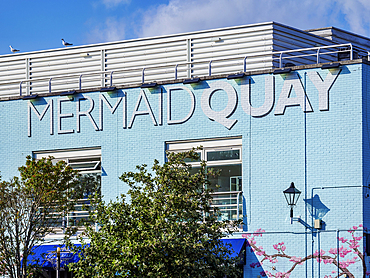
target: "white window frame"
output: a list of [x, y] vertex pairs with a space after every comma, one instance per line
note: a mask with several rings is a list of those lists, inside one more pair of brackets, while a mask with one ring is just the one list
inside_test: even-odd
[[[194, 148], [202, 146], [202, 150], [195, 150], [201, 154], [200, 159], [206, 161], [208, 166], [223, 165], [242, 164], [242, 137], [232, 138], [208, 139], [200, 140], [178, 141], [172, 141], [166, 142], [167, 150], [176, 153], [188, 151]], [[231, 150], [239, 150], [239, 159], [223, 160], [211, 161], [207, 161], [207, 153], [213, 151], [228, 151]], [[201, 162], [189, 162], [190, 165], [195, 166], [199, 166]]]
[[[200, 160], [203, 160], [207, 162], [207, 167], [221, 166], [226, 165], [235, 165], [239, 164], [242, 165], [242, 137], [231, 137], [229, 138], [221, 138], [198, 140], [178, 141], [166, 142], [167, 151], [179, 153], [187, 151], [201, 146], [203, 150], [194, 150], [200, 153]], [[230, 198], [234, 198], [236, 200], [236, 204], [216, 204], [212, 206], [219, 207], [223, 211], [232, 211], [236, 210], [236, 218], [239, 219], [241, 214], [243, 203], [239, 201], [242, 196], [242, 191], [222, 191], [220, 192], [214, 192], [213, 195], [215, 201], [230, 200]], [[239, 159], [208, 161], [207, 158], [207, 153], [213, 151], [228, 151], [230, 150], [239, 150]], [[228, 217], [228, 212], [224, 213], [221, 212], [221, 220], [226, 220]], [[186, 162], [194, 167], [200, 166], [200, 162]], [[242, 175], [240, 176], [234, 176], [229, 178], [238, 178], [242, 180]], [[231, 197], [232, 193], [236, 197]]]
[[[76, 170], [82, 174], [97, 173], [101, 173], [101, 156], [101, 147], [90, 147], [92, 148], [87, 148], [65, 149], [57, 150], [35, 151], [33, 153], [33, 158], [37, 160], [51, 156], [54, 157], [52, 161], [56, 163], [56, 162], [61, 161], [66, 161], [67, 165], [72, 166], [77, 164], [81, 164], [92, 163], [94, 167], [83, 168]], [[59, 238], [64, 236], [63, 228], [56, 228], [54, 234], [46, 236], [46, 238]], [[67, 225], [69, 224], [69, 218], [81, 217], [80, 213], [84, 211], [75, 210], [77, 211], [71, 212], [71, 214], [76, 213], [75, 216], [68, 215], [65, 220]], [[86, 199], [78, 199], [77, 203]], [[78, 235], [85, 229], [82, 228]], [[88, 216], [88, 211], [86, 211], [86, 216]], [[80, 160], [77, 163], [76, 160]], [[78, 203], [77, 206], [81, 206]]]

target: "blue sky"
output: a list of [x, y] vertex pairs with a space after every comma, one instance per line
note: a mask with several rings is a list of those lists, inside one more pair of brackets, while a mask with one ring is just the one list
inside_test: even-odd
[[10, 53], [9, 44], [24, 52], [58, 48], [62, 47], [61, 38], [76, 45], [81, 45], [185, 32], [270, 21], [274, 21], [302, 29], [307, 29], [334, 26], [370, 37], [370, 0], [305, 0], [301, 1], [293, 0], [276, 1], [272, 0], [129, 0], [64, 0], [60, 1], [50, 0], [0, 0], [0, 55]]

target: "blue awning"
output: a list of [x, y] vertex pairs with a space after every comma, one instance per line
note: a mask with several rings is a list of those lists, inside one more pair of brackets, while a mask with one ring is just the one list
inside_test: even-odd
[[[28, 257], [28, 264], [36, 264], [44, 268], [56, 268], [56, 262], [57, 258], [56, 251], [59, 246], [61, 249], [61, 268], [65, 267], [68, 263], [75, 262], [79, 261], [79, 257], [78, 254], [74, 254], [70, 250], [66, 249], [64, 245], [41, 245], [32, 250], [34, 254], [29, 256]], [[80, 244], [76, 244], [76, 246], [81, 246]]]
[[[61, 247], [61, 268], [65, 267], [69, 263], [74, 262], [78, 262], [79, 258], [78, 254], [74, 254], [70, 251], [66, 249], [64, 245], [43, 245], [36, 247], [33, 251], [33, 255], [28, 256], [28, 264], [36, 264], [43, 268], [56, 268], [56, 253], [57, 247]], [[246, 244], [246, 239], [223, 239], [221, 240], [225, 245], [228, 244], [231, 246], [226, 246], [232, 251], [231, 258], [240, 257], [241, 261], [240, 263], [245, 264], [245, 251], [243, 254], [243, 250], [245, 250]], [[81, 246], [80, 244], [76, 244], [77, 247]]]
[[242, 238], [244, 239], [222, 239], [222, 241], [226, 246], [226, 244], [230, 244], [232, 246], [228, 246], [232, 251], [231, 258], [240, 257], [241, 261], [240, 263], [245, 264], [245, 251], [243, 254], [243, 250], [245, 250], [246, 246], [246, 239]]

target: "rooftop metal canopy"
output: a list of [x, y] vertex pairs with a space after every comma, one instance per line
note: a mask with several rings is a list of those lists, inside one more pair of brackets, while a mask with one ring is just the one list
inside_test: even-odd
[[210, 76], [222, 74], [233, 74], [250, 71], [264, 70], [299, 65], [334, 62], [340, 60], [345, 60], [368, 57], [368, 52], [357, 45], [355, 40], [339, 44], [329, 39], [323, 38], [317, 35], [273, 22], [263, 23], [181, 34], [108, 43], [47, 50], [34, 52], [13, 54], [0, 56], [0, 97], [33, 95], [54, 92], [65, 92], [93, 88], [103, 88], [134, 84], [144, 84], [168, 80], [187, 79], [195, 77]]

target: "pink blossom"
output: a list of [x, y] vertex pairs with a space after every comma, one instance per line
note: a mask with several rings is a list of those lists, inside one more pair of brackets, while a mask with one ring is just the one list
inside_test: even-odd
[[301, 257], [297, 257], [293, 256], [288, 260], [296, 263], [299, 263], [301, 261]]
[[355, 257], [351, 259], [347, 259], [347, 261], [342, 261], [338, 264], [340, 264], [340, 267], [345, 268], [346, 268], [352, 264], [354, 264], [356, 261], [357, 257]]
[[249, 265], [253, 268], [257, 267], [261, 267], [260, 263], [258, 262], [254, 263], [252, 263]]
[[269, 277], [273, 277], [273, 274], [268, 271], [265, 271], [266, 275]]
[[261, 271], [260, 274], [262, 277], [266, 277], [266, 275], [265, 271]]
[[350, 244], [349, 247], [353, 249], [358, 248], [360, 245], [356, 243], [352, 244]]
[[260, 228], [256, 230], [253, 234], [255, 236], [262, 236], [262, 232], [263, 233], [266, 231]]
[[357, 230], [359, 228], [357, 226], [353, 226], [353, 230]]
[[287, 250], [286, 249], [286, 246], [282, 246], [281, 249], [283, 251]]
[[267, 258], [271, 263], [277, 263], [278, 262], [277, 258], [274, 259], [273, 257], [269, 256], [265, 258]]
[[325, 275], [324, 278], [332, 278], [332, 276], [330, 274], [329, 276]]
[[344, 257], [349, 253], [351, 253], [351, 250], [349, 250], [346, 248], [342, 246], [341, 246], [339, 250], [339, 253], [340, 257]]
[[363, 227], [363, 225], [361, 224], [359, 224], [359, 227]]
[[325, 259], [323, 260], [324, 264], [332, 264], [333, 263], [333, 259]]
[[277, 272], [275, 275], [276, 278], [289, 278], [291, 273], [281, 272]]
[[353, 237], [355, 241], [356, 240], [358, 241], [362, 240], [362, 236], [358, 237]]
[[337, 239], [343, 243], [344, 243], [348, 240], [346, 239], [345, 239], [342, 237]]
[[329, 251], [329, 253], [334, 255], [337, 254], [337, 248], [331, 248]]
[[320, 250], [320, 255], [318, 250], [317, 249], [313, 255], [315, 256], [319, 256], [318, 255], [322, 256], [326, 253], [325, 252], [324, 250]]
[[278, 247], [278, 245], [276, 244], [274, 244], [273, 247], [275, 250], [279, 250]]

